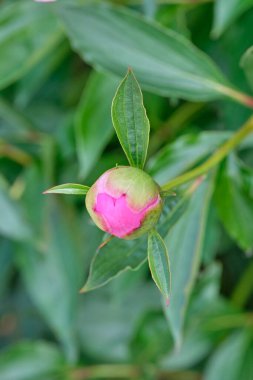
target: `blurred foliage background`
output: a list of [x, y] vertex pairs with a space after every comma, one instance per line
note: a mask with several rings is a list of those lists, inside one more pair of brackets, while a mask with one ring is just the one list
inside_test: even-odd
[[[113, 1], [57, 1], [51, 4], [40, 4], [26, 0], [1, 0], [0, 5], [0, 283], [0, 380], [100, 379], [253, 380], [253, 263], [252, 259], [253, 237], [253, 138], [249, 137], [214, 170], [194, 194], [182, 216], [165, 235], [172, 262], [173, 287], [171, 305], [166, 309], [150, 277], [142, 246], [117, 241], [103, 253], [103, 262], [93, 261], [93, 275], [89, 281], [90, 292], [80, 295], [79, 290], [87, 279], [91, 261], [103, 236], [88, 218], [83, 197], [42, 195], [47, 187], [66, 182], [78, 182], [90, 185], [107, 169], [126, 161], [113, 131], [110, 114], [111, 101], [118, 85], [128, 66], [133, 68], [144, 92], [144, 101], [151, 124], [151, 138], [146, 169], [162, 184], [201, 163], [237, 130], [252, 113], [245, 100], [237, 102], [225, 97], [218, 87], [224, 77], [243, 93], [252, 94], [253, 74], [252, 44], [253, 0], [243, 0]], [[198, 50], [190, 52], [188, 42], [174, 55], [176, 47], [163, 48], [158, 29], [166, 36], [167, 27], [183, 36], [208, 55], [220, 68], [221, 74], [210, 68], [216, 83], [213, 88], [205, 87], [205, 76], [209, 66]], [[190, 84], [184, 74], [188, 69], [201, 77], [198, 86]], [[176, 196], [166, 210], [172, 213], [179, 201]], [[179, 75], [169, 64], [170, 60], [182, 71]], [[175, 81], [166, 82], [166, 76], [177, 76]]]

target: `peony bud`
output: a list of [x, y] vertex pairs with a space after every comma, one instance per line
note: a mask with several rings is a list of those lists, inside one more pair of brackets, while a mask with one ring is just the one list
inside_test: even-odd
[[89, 213], [94, 222], [100, 229], [120, 238], [129, 239], [133, 239], [143, 234], [152, 228], [157, 222], [162, 210], [162, 200], [159, 191], [159, 187], [149, 175], [142, 170], [131, 167], [123, 166], [108, 170], [97, 180], [89, 190], [86, 196], [86, 206]]

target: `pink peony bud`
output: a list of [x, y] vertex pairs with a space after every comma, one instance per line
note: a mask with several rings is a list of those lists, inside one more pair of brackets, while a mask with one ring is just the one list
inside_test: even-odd
[[162, 200], [159, 193], [159, 187], [150, 176], [143, 171], [139, 169], [131, 167], [118, 167], [106, 171], [93, 185], [89, 190], [86, 196], [86, 206], [89, 213], [94, 222], [100, 229], [120, 238], [129, 239], [133, 239], [143, 234], [153, 227], [157, 222], [162, 210]]

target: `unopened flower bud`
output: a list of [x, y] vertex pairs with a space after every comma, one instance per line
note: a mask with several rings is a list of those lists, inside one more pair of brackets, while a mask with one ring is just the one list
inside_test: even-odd
[[162, 200], [159, 191], [159, 187], [151, 177], [146, 173], [140, 169], [124, 166], [111, 169], [105, 172], [93, 185], [89, 190], [86, 196], [86, 206], [89, 213], [94, 222], [100, 229], [120, 238], [129, 239], [133, 239], [143, 234], [152, 228], [157, 222], [162, 210]]

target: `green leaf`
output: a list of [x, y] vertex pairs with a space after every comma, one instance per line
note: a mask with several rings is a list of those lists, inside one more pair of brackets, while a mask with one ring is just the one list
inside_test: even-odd
[[151, 273], [152, 277], [158, 288], [161, 292], [165, 298], [167, 303], [169, 303], [169, 300], [171, 288], [171, 279], [169, 259], [168, 252], [164, 242], [162, 238], [157, 231], [153, 230], [148, 234], [148, 258], [149, 266]]
[[76, 319], [79, 295], [78, 294], [81, 285], [83, 273], [83, 256], [86, 252], [85, 246], [80, 228], [81, 222], [78, 214], [69, 206], [59, 201], [57, 197], [50, 197], [46, 200], [42, 193], [44, 185], [42, 174], [34, 165], [25, 175], [26, 189], [24, 196], [23, 203], [29, 211], [29, 216], [35, 231], [36, 240], [32, 243], [19, 245], [15, 252], [15, 259], [29, 295], [33, 303], [61, 344], [69, 361], [75, 361], [78, 350], [76, 331]]
[[[131, 346], [132, 355], [137, 363], [159, 363], [159, 369], [160, 367], [160, 359], [166, 355], [170, 350], [173, 346], [173, 341], [168, 324], [161, 310], [153, 309], [147, 313], [140, 315], [137, 326], [134, 330], [134, 336], [132, 337]], [[157, 297], [157, 298], [159, 302], [159, 297]]]
[[225, 94], [231, 96], [228, 83], [214, 63], [203, 53], [196, 48], [190, 41], [175, 32], [162, 27], [153, 22], [146, 20], [138, 14], [126, 9], [103, 4], [82, 5], [81, 7], [68, 6], [58, 3], [58, 12], [64, 24], [66, 32], [74, 49], [83, 57], [85, 61], [97, 67], [122, 77], [129, 66], [133, 69], [143, 89], [165, 96], [169, 96], [195, 100], [210, 100], [220, 98]]
[[243, 55], [240, 61], [240, 65], [243, 69], [244, 71], [249, 84], [253, 90], [253, 46], [251, 46], [251, 47], [247, 49], [245, 53]]
[[106, 75], [101, 73], [93, 72], [90, 77], [86, 86], [85, 87], [77, 110], [75, 124], [76, 138], [76, 142], [80, 174], [82, 178], [86, 177], [94, 166], [112, 135], [113, 131], [111, 119], [111, 103], [117, 87], [118, 80], [110, 75]]
[[0, 376], [1, 380], [37, 380], [35, 379], [45, 380], [52, 376], [60, 375], [63, 380], [67, 378], [61, 373], [65, 366], [66, 369], [66, 364], [62, 355], [58, 350], [55, 345], [41, 341], [35, 342], [21, 342], [6, 349], [0, 355]]
[[[84, 292], [95, 289], [104, 285], [123, 272], [127, 270], [136, 270], [147, 260], [147, 249], [146, 236], [139, 239], [130, 241], [114, 238], [106, 245], [101, 248], [95, 255], [92, 261], [88, 278], [82, 290]], [[163, 212], [158, 225], [158, 230], [163, 238], [184, 213], [190, 199], [186, 196], [179, 200], [174, 197], [165, 199], [165, 204]]]
[[217, 184], [215, 194], [215, 199], [218, 209], [218, 213], [227, 231], [243, 250], [248, 251], [253, 248], [253, 236], [252, 232], [253, 218], [253, 172], [250, 168], [246, 166], [234, 156], [230, 154], [220, 171], [219, 175], [217, 179]]
[[202, 249], [204, 238], [207, 215], [207, 213], [213, 189], [213, 181], [210, 179], [203, 182], [192, 196], [190, 203], [185, 213], [171, 230], [165, 239], [165, 243], [171, 253], [170, 257], [170, 261], [172, 277], [172, 282], [171, 286], [172, 290], [170, 298], [170, 306], [164, 309], [169, 321], [173, 335], [178, 346], [180, 345], [182, 337], [182, 332], [186, 310], [201, 260]]
[[205, 380], [216, 380], [220, 377], [222, 373], [222, 379], [236, 380], [240, 379], [244, 380], [248, 380], [252, 378], [253, 368], [253, 363], [252, 359], [253, 355], [253, 345], [252, 334], [251, 330], [243, 330], [235, 333], [224, 341], [216, 351], [209, 361], [206, 368], [205, 375]]
[[214, 10], [214, 22], [212, 32], [213, 37], [219, 37], [235, 19], [241, 15], [245, 11], [253, 5], [253, 0], [216, 0]]
[[[177, 349], [173, 348], [169, 354], [162, 359], [161, 368], [173, 371], [179, 371], [183, 369], [188, 369], [194, 367], [204, 360], [213, 350], [216, 344], [220, 342], [220, 339], [224, 337], [224, 330], [218, 331], [212, 323], [214, 319], [226, 316], [226, 322], [233, 311], [231, 304], [225, 301], [220, 295], [220, 287], [222, 267], [217, 263], [213, 263], [202, 271], [199, 276], [192, 295], [188, 309], [187, 308], [186, 323], [181, 346]], [[210, 326], [208, 330], [207, 325]]]
[[7, 189], [1, 187], [0, 183], [0, 211], [1, 209], [0, 218], [0, 234], [12, 239], [17, 240], [26, 240], [30, 239], [32, 235], [31, 230], [25, 216], [22, 208], [20, 204], [10, 197]]
[[60, 185], [51, 188], [45, 191], [44, 194], [50, 194], [54, 193], [58, 194], [77, 195], [86, 195], [89, 189], [89, 187], [84, 185], [72, 183], [68, 183]]
[[20, 78], [24, 75], [45, 56], [50, 52], [52, 52], [63, 38], [61, 30], [53, 14], [49, 12], [47, 8], [30, 1], [22, 1], [1, 6], [0, 27], [0, 49], [1, 53], [0, 68], [0, 89], [4, 88]]
[[12, 141], [26, 142], [30, 140], [33, 133], [32, 125], [30, 121], [25, 117], [23, 113], [19, 111], [15, 105], [11, 103], [5, 98], [2, 96], [0, 96], [0, 136], [4, 138], [2, 139], [8, 141]]
[[18, 81], [15, 99], [15, 104], [21, 108], [25, 108], [32, 102], [39, 91], [48, 80], [50, 80], [51, 75], [54, 75], [56, 71], [66, 57], [69, 53], [70, 49], [68, 42], [65, 40], [63, 42], [54, 47], [53, 52], [51, 51], [41, 59], [38, 64], [33, 67]]
[[144, 167], [148, 147], [150, 126], [143, 103], [143, 98], [141, 90], [132, 70], [128, 70], [127, 74], [119, 86], [112, 103], [112, 119], [115, 130], [121, 145], [131, 166], [137, 167], [141, 169]]
[[[96, 358], [101, 362], [125, 362], [130, 361], [132, 356], [129, 348], [129, 344], [131, 340], [137, 324], [147, 310], [151, 310], [161, 308], [160, 299], [157, 295], [157, 291], [151, 282], [143, 281], [139, 283], [131, 284], [131, 278], [138, 276], [139, 272], [129, 272], [114, 280], [114, 288], [118, 288], [117, 287], [121, 278], [127, 275], [127, 280], [124, 287], [128, 289], [123, 295], [121, 290], [116, 298], [111, 286], [107, 286], [94, 292], [86, 294], [82, 298], [78, 318], [78, 324], [81, 344], [85, 353]], [[111, 379], [111, 376], [106, 377]]]

